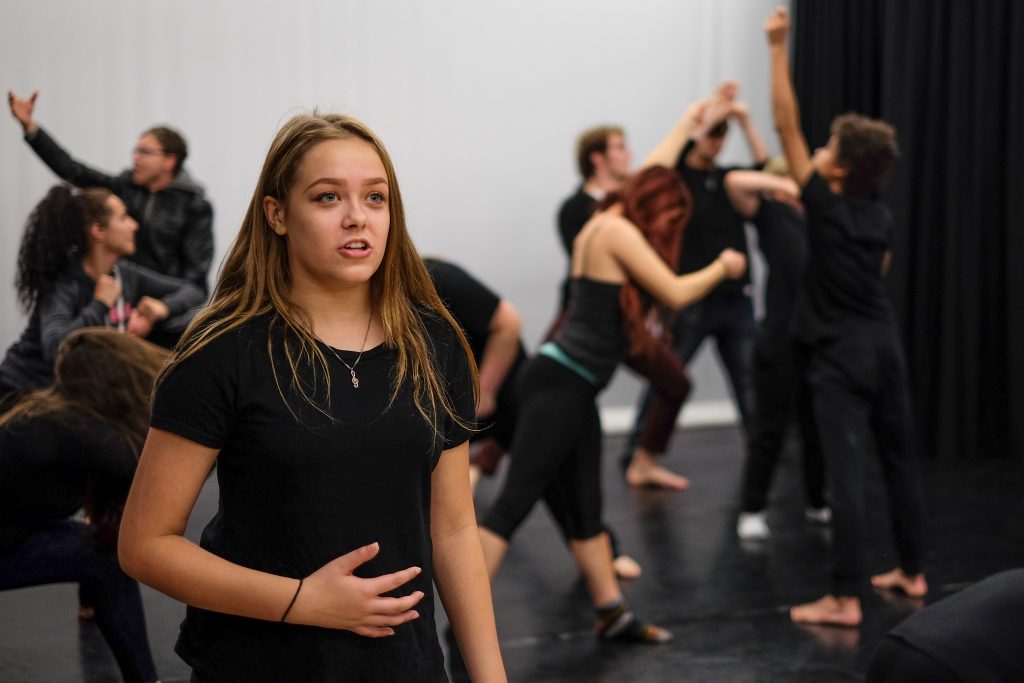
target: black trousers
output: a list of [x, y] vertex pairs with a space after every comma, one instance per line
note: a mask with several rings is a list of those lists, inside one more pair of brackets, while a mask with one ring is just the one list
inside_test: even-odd
[[922, 570], [924, 503], [916, 458], [906, 365], [895, 331], [890, 325], [860, 328], [816, 347], [809, 369], [816, 418], [828, 476], [828, 489], [833, 512], [833, 593], [840, 596], [858, 596], [865, 574], [866, 499], [866, 462], [873, 452], [878, 452], [900, 566], [910, 576]]
[[798, 418], [802, 441], [804, 483], [808, 506], [815, 508], [824, 507], [824, 464], [815, 420], [810, 388], [807, 383], [807, 368], [812, 353], [809, 347], [794, 340], [788, 335], [759, 335], [755, 343], [751, 373], [754, 400], [743, 479], [742, 508], [744, 512], [759, 512], [766, 507], [768, 493], [790, 422], [794, 415]]
[[568, 538], [580, 540], [591, 538], [602, 532], [600, 466], [602, 439], [600, 421], [596, 404], [597, 388], [572, 370], [545, 356], [537, 356], [528, 362], [520, 377], [520, 398], [519, 417], [511, 447], [508, 473], [503, 491], [480, 524], [508, 541], [541, 497], [547, 501]]

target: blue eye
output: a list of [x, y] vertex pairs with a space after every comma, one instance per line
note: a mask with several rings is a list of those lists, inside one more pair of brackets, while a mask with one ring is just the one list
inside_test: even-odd
[[386, 198], [383, 193], [375, 191], [369, 194], [368, 197], [369, 201], [376, 203], [382, 203], [386, 201]]
[[338, 201], [339, 199], [337, 193], [333, 192], [325, 192], [316, 196], [316, 201], [324, 203]]

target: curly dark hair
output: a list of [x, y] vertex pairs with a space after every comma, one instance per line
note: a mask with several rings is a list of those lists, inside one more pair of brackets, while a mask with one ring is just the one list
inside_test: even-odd
[[[676, 269], [683, 234], [692, 214], [693, 200], [690, 190], [675, 170], [660, 166], [649, 166], [632, 175], [619, 191], [609, 194], [598, 207], [604, 209], [621, 202], [623, 208], [623, 217], [633, 223], [670, 269]], [[651, 344], [664, 342], [653, 337], [648, 324], [649, 317], [653, 314], [663, 318], [665, 313], [650, 294], [630, 281], [621, 289], [620, 302], [624, 317], [624, 326], [630, 342], [630, 352], [634, 354], [645, 352]]]
[[874, 198], [879, 192], [891, 168], [900, 155], [894, 128], [886, 122], [853, 113], [848, 113], [835, 117], [831, 126], [831, 133], [836, 138], [838, 150], [836, 164], [848, 172], [842, 180], [843, 195], [860, 198]]
[[19, 302], [26, 312], [32, 310], [42, 294], [53, 284], [58, 276], [75, 260], [83, 257], [88, 245], [87, 234], [89, 226], [95, 223], [106, 224], [112, 212], [106, 201], [113, 195], [108, 189], [94, 188], [77, 191], [66, 185], [58, 185], [51, 188], [46, 195], [34, 208], [28, 218], [19, 249], [15, 282]]

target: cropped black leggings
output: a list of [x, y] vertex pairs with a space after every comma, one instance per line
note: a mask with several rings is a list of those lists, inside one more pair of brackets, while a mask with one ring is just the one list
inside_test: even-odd
[[596, 402], [597, 387], [560, 363], [546, 356], [537, 356], [524, 366], [519, 385], [519, 417], [511, 446], [508, 475], [502, 492], [481, 524], [508, 541], [539, 499], [545, 498], [552, 508], [564, 511], [565, 532], [570, 539], [582, 540], [594, 537], [603, 531], [601, 520], [602, 497], [600, 484], [601, 428]]

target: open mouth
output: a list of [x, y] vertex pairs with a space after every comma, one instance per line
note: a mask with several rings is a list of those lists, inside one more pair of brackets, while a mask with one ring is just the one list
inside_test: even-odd
[[364, 251], [368, 249], [369, 245], [364, 241], [358, 240], [347, 242], [344, 246], [343, 244], [343, 249], [347, 250], [360, 251]]

